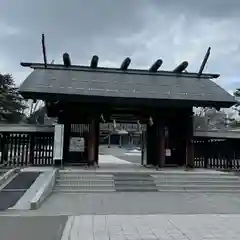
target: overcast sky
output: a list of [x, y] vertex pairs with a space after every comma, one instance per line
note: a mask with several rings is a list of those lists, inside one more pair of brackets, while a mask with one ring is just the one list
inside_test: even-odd
[[31, 70], [20, 67], [20, 61], [33, 62], [42, 62], [41, 43], [41, 33], [45, 33], [47, 45], [47, 56], [49, 62], [53, 60], [57, 63], [62, 63], [61, 57], [63, 52], [70, 52], [72, 64], [83, 64], [88, 65], [93, 54], [99, 55], [99, 66], [119, 66], [124, 57], [132, 58], [132, 67], [139, 68], [147, 68], [158, 58], [163, 58], [163, 70], [171, 70], [182, 61], [189, 61], [188, 71], [197, 71], [208, 47], [212, 47], [211, 55], [205, 71], [222, 74], [218, 81], [220, 85], [231, 91], [240, 86], [239, 80], [240, 64], [240, 0], [132, 0], [11, 0], [0, 0], [0, 73], [13, 73], [17, 83], [22, 82]]

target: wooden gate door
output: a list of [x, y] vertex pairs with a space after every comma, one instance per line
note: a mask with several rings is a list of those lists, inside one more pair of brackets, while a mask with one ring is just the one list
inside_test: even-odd
[[166, 153], [166, 166], [181, 166], [185, 164], [186, 152], [186, 143], [184, 129], [183, 127], [181, 128], [177, 126], [175, 124], [169, 126], [168, 131], [166, 151], [167, 155]]

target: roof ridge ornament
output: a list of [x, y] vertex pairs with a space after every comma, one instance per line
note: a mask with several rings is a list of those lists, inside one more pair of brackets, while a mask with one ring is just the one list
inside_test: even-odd
[[198, 77], [200, 77], [202, 74], [206, 64], [209, 58], [211, 51], [211, 47], [209, 47], [205, 55], [201, 65], [198, 73]]
[[92, 59], [91, 60], [90, 67], [93, 68], [97, 68], [98, 66], [99, 57], [97, 55], [93, 55]]
[[45, 36], [43, 32], [42, 37], [42, 50], [43, 54], [44, 64], [45, 68], [47, 68], [47, 60], [46, 51], [45, 40]]
[[149, 72], [157, 72], [158, 69], [162, 66], [163, 62], [163, 60], [162, 59], [158, 59], [158, 61], [157, 59], [149, 69]]
[[126, 71], [128, 68], [131, 62], [131, 59], [128, 57], [124, 59], [120, 67], [121, 70]]
[[185, 69], [186, 71], [187, 66], [188, 68], [188, 63], [189, 62], [185, 61], [181, 63], [172, 71], [175, 73], [182, 73]]
[[70, 67], [71, 65], [71, 61], [70, 57], [68, 53], [64, 53], [63, 56], [63, 62], [65, 67]]

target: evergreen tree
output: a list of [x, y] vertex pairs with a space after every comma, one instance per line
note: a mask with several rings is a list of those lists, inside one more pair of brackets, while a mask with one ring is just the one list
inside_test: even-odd
[[23, 111], [26, 108], [23, 102], [23, 100], [22, 96], [18, 93], [18, 89], [17, 89], [13, 78], [12, 75], [8, 74], [4, 74], [4, 75], [0, 74], [0, 121], [6, 121], [10, 123], [17, 123], [21, 121], [23, 119], [24, 115]]
[[[239, 89], [236, 89], [235, 93], [234, 91], [234, 95], [236, 98], [240, 98], [240, 87]], [[240, 104], [237, 104], [236, 106], [237, 108]]]
[[[235, 119], [231, 122], [230, 126], [233, 127], [240, 127], [240, 123], [239, 119]], [[240, 102], [239, 102], [232, 108], [239, 113], [237, 114], [240, 115]], [[239, 99], [240, 97], [240, 88], [239, 88], [234, 92], [234, 96]]]

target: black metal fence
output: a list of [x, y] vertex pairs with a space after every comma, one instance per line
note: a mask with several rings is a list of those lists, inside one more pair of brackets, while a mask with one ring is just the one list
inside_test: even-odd
[[193, 143], [194, 145], [194, 155], [195, 167], [205, 168], [209, 168], [228, 169], [236, 170], [240, 169], [240, 139], [214, 139], [200, 138], [196, 138]]
[[54, 136], [54, 132], [52, 131], [36, 131], [33, 130], [29, 131], [22, 131], [18, 132], [9, 130], [0, 131], [0, 166], [11, 167], [16, 166], [39, 165], [53, 165], [53, 156]]

